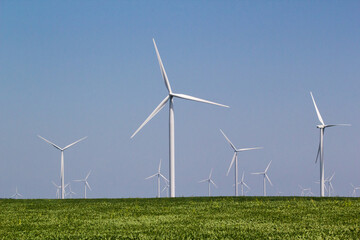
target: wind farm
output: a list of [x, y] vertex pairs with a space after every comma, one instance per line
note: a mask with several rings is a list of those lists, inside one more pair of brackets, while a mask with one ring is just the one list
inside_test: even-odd
[[236, 1], [90, 1], [79, 0], [50, 2], [2, 1], [0, 7], [0, 239], [360, 239], [360, 157], [359, 144], [360, 60], [359, 1], [304, 2]]

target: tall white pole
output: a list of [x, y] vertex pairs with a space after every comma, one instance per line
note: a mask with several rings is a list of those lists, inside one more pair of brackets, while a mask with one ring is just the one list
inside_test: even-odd
[[158, 192], [157, 190], [158, 194], [157, 192], [157, 197], [160, 198], [160, 174], [158, 174], [157, 184], [157, 188]]
[[211, 196], [210, 189], [210, 184], [211, 184], [209, 179], [208, 184], [208, 196], [210, 197]]
[[86, 199], [86, 181], [84, 184], [84, 199]]
[[243, 183], [241, 183], [241, 184], [241, 193], [243, 197], [244, 195], [243, 187], [244, 188]]
[[320, 193], [321, 197], [324, 197], [324, 187], [325, 189], [324, 182], [324, 167], [323, 150], [323, 144], [324, 132], [324, 128], [321, 128], [320, 131]]
[[64, 182], [64, 153], [65, 152], [61, 151], [61, 199], [64, 199], [65, 195]]
[[237, 155], [236, 153], [235, 160], [235, 196], [238, 196], [238, 160]]
[[175, 150], [174, 123], [174, 116], [173, 101], [173, 97], [171, 96], [169, 100], [169, 161], [170, 189], [170, 197], [175, 197]]
[[263, 185], [264, 189], [263, 188], [264, 194], [265, 197], [266, 195], [266, 178], [264, 173]]

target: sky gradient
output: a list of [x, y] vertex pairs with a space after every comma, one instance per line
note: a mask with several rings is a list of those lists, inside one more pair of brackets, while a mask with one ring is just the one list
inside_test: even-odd
[[[86, 193], [89, 198], [112, 197], [156, 197], [156, 180], [143, 180], [156, 172], [159, 160], [163, 158], [162, 173], [168, 177], [168, 105], [131, 140], [132, 134], [167, 94], [151, 39], [155, 39], [174, 92], [187, 94], [228, 105], [230, 109], [178, 99], [174, 99], [175, 117], [176, 196], [201, 196], [207, 194], [207, 184], [198, 184], [214, 167], [213, 178], [219, 188], [211, 191], [215, 195], [233, 195], [233, 170], [225, 177], [233, 152], [219, 130], [221, 128], [238, 148], [260, 146], [264, 149], [239, 154], [239, 175], [245, 170], [245, 180], [251, 188], [247, 195], [262, 195], [262, 177], [249, 173], [263, 171], [271, 159], [272, 161], [268, 174], [275, 186], [267, 188], [268, 194], [300, 195], [298, 184], [311, 188], [315, 194], [319, 195], [319, 165], [315, 161], [319, 138], [318, 121], [309, 92], [312, 91], [325, 123], [351, 123], [352, 127], [337, 127], [326, 130], [324, 143], [325, 177], [336, 172], [333, 182], [336, 195], [347, 196], [352, 190], [350, 184], [360, 185], [360, 137], [360, 99], [360, 1], [183, 1], [0, 1], [0, 197], [10, 197], [15, 191], [15, 186], [27, 198], [54, 198], [56, 190], [50, 181], [60, 182], [60, 152], [38, 138], [38, 134], [63, 147], [84, 136], [89, 138], [65, 151], [65, 182], [83, 178], [92, 170], [88, 180], [93, 190]], [[72, 182], [72, 188], [80, 198], [83, 194], [83, 186]]]

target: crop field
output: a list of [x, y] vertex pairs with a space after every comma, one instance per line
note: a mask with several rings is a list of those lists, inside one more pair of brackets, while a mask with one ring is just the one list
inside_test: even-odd
[[92, 199], [38, 200], [16, 200], [4, 199], [0, 200], [0, 239], [360, 239], [360, 198], [329, 198], [295, 197], [192, 197], [171, 199], [166, 198], [156, 199]]

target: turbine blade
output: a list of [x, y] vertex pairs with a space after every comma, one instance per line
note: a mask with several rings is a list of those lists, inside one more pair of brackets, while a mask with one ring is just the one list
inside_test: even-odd
[[160, 173], [159, 173], [162, 178], [167, 182], [168, 182], [168, 180], [165, 176]]
[[158, 173], [155, 174], [150, 176], [144, 179], [146, 180], [154, 177], [158, 175]]
[[250, 173], [255, 175], [266, 174], [264, 172], [258, 172], [254, 173]]
[[53, 185], [57, 188], [60, 186], [56, 185], [53, 181], [51, 181]]
[[227, 172], [226, 176], [228, 176], [229, 173], [234, 162], [236, 158], [237, 153], [235, 152], [232, 159], [231, 163]]
[[266, 173], [265, 172], [265, 176], [267, 180], [268, 180], [271, 185], [272, 187], [273, 185], [270, 179]]
[[86, 180], [85, 183], [89, 190], [90, 188], [91, 192], [92, 190], [90, 186]]
[[155, 109], [148, 117], [140, 126], [133, 134], [131, 137], [132, 138], [141, 130], [143, 126], [153, 118], [165, 105], [169, 98], [169, 95], [165, 97], [165, 98]]
[[199, 183], [200, 183], [208, 181], [208, 179], [205, 179], [198, 182]]
[[271, 160], [266, 168], [264, 172], [266, 173], [272, 161], [273, 160]]
[[153, 38], [153, 43], [155, 48], [158, 60], [160, 67], [161, 72], [167, 89], [169, 93], [172, 93], [171, 87], [164, 67], [159, 53], [154, 39]]
[[83, 182], [85, 180], [72, 180], [75, 182]]
[[322, 125], [326, 125], [325, 124], [318, 109], [312, 93], [311, 91], [310, 94], [311, 95], [314, 106], [319, 120]]
[[217, 188], [218, 188], [214, 181], [210, 179], [210, 182]]
[[243, 181], [243, 185], [249, 189], [251, 188], [244, 182]]
[[334, 177], [335, 173], [335, 171], [331, 177], [330, 177], [328, 181], [331, 182], [333, 177]]
[[244, 151], [253, 150], [259, 149], [263, 149], [263, 147], [255, 147], [251, 148], [247, 148], [237, 149], [236, 151], [240, 152]]
[[212, 174], [213, 170], [213, 168], [212, 168], [209, 175], [209, 179], [211, 179]]
[[326, 127], [330, 127], [339, 126], [351, 126], [351, 124], [328, 124], [330, 125], [326, 125]]
[[220, 130], [221, 132], [230, 145], [233, 149], [235, 151], [237, 151], [236, 148], [225, 134], [220, 128]]
[[91, 173], [91, 170], [90, 170], [85, 179], [86, 181]]
[[161, 158], [159, 164], [158, 169], [158, 173], [160, 173], [161, 167]]
[[242, 183], [244, 179], [244, 172], [243, 172], [241, 180]]
[[210, 104], [219, 106], [229, 108], [229, 106], [217, 103], [202, 99], [195, 97], [189, 95], [181, 94], [172, 93], [171, 95], [176, 97], [188, 100], [200, 102]]
[[42, 139], [46, 142], [50, 144], [56, 148], [62, 151], [63, 149], [60, 148], [60, 147], [48, 140], [39, 135], [37, 136]]
[[70, 147], [78, 143], [87, 138], [87, 137], [88, 136], [84, 137], [70, 144], [63, 148], [65, 149], [62, 150], [65, 150]]
[[167, 186], [166, 186], [160, 191], [162, 192], [166, 190]]

